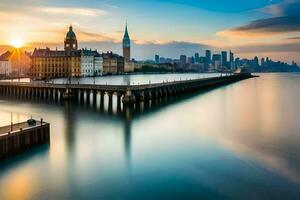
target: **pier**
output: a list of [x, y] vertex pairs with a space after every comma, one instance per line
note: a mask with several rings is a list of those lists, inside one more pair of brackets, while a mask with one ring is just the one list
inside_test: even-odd
[[123, 105], [132, 105], [144, 102], [154, 101], [166, 98], [171, 98], [175, 96], [199, 91], [204, 89], [216, 87], [228, 84], [246, 79], [256, 77], [247, 73], [245, 74], [237, 74], [226, 76], [198, 79], [150, 84], [136, 85], [113, 85], [79, 84], [59, 84], [35, 82], [24, 83], [22, 82], [0, 82], [0, 95], [8, 97], [36, 99], [41, 100], [66, 101], [71, 101], [84, 102], [85, 99], [88, 103], [92, 100], [94, 104], [99, 98], [101, 104], [104, 103], [104, 96], [108, 95], [109, 105], [112, 105], [113, 95], [117, 95], [117, 104], [119, 108], [123, 102]]
[[50, 124], [45, 122], [41, 121], [36, 121], [35, 125], [31, 125], [27, 122], [24, 122], [16, 124], [8, 125], [9, 126], [0, 127], [0, 160], [8, 157], [22, 152], [26, 150], [42, 144], [50, 143]]

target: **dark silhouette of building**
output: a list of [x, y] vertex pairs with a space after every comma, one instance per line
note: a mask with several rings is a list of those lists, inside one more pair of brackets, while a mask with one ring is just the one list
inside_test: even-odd
[[180, 58], [180, 64], [183, 65], [187, 63], [187, 56], [185, 55], [181, 55]]
[[209, 64], [210, 66], [211, 62], [212, 57], [211, 52], [210, 50], [206, 50], [206, 60], [208, 66]]
[[160, 59], [159, 55], [155, 55], [155, 63], [158, 64], [160, 63]]
[[234, 54], [230, 49], [230, 53], [229, 64], [230, 69], [234, 70], [235, 69], [234, 60]]
[[221, 54], [221, 66], [223, 67], [227, 67], [227, 51], [222, 51]]

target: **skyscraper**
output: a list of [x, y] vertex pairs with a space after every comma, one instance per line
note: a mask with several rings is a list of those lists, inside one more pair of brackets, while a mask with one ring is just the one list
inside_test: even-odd
[[227, 51], [222, 51], [221, 54], [221, 66], [223, 67], [227, 67]]
[[129, 33], [128, 35], [127, 22], [126, 24], [125, 31], [123, 39], [123, 53], [124, 61], [126, 62], [130, 62], [130, 45], [131, 47]]
[[211, 51], [210, 50], [206, 50], [206, 61], [209, 66], [211, 63]]
[[181, 55], [180, 58], [180, 64], [186, 64], [187, 62], [187, 56], [185, 55]]
[[160, 63], [160, 59], [159, 55], [155, 55], [155, 63], [158, 64]]
[[200, 61], [199, 53], [195, 53], [195, 63], [199, 63]]
[[229, 62], [230, 66], [230, 69], [234, 70], [235, 69], [234, 64], [234, 54], [230, 49], [230, 58]]
[[219, 54], [214, 54], [212, 57], [212, 64], [216, 71], [217, 70], [221, 67], [221, 55]]

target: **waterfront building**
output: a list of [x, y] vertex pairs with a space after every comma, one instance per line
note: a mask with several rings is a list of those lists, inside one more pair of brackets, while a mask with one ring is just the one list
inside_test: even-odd
[[200, 62], [200, 58], [199, 53], [195, 53], [195, 63], [199, 63]]
[[205, 56], [206, 58], [207, 65], [210, 65], [211, 63], [212, 55], [210, 50], [206, 50]]
[[[23, 52], [22, 50], [18, 49], [15, 49], [11, 51], [7, 51], [0, 56], [0, 65], [2, 66], [0, 70], [2, 75], [6, 74], [6, 76], [13, 76], [15, 77], [27, 75], [29, 72], [30, 64], [31, 62], [30, 53], [26, 52], [27, 51]], [[6, 71], [6, 73], [2, 73], [5, 71]]]
[[123, 57], [116, 54], [113, 54], [112, 52], [102, 53], [103, 61], [103, 74], [117, 74], [124, 73], [124, 59]]
[[130, 62], [131, 58], [130, 59], [131, 54], [130, 50], [131, 44], [130, 38], [128, 33], [127, 22], [126, 24], [125, 31], [123, 39], [123, 53], [124, 61], [126, 62]]
[[51, 50], [48, 48], [43, 49], [39, 49], [35, 48], [33, 53], [31, 57], [32, 60], [31, 65], [31, 74], [34, 78], [39, 79], [44, 79], [60, 77], [77, 77], [81, 76], [81, 50], [78, 50], [78, 45], [75, 33], [74, 32], [72, 26], [70, 26], [65, 38], [64, 43], [64, 50]]
[[102, 75], [103, 69], [103, 59], [101, 55], [96, 51], [88, 50], [86, 49], [82, 49], [81, 54], [81, 76], [97, 76]]
[[185, 65], [187, 62], [187, 56], [185, 55], [181, 55], [180, 58], [180, 63], [181, 65]]
[[188, 57], [188, 64], [190, 65], [194, 63], [194, 58], [192, 57]]
[[234, 54], [230, 49], [230, 57], [229, 61], [230, 67], [231, 70], [235, 70], [234, 59]]
[[159, 64], [160, 60], [160, 56], [159, 55], [155, 55], [155, 63], [158, 64]]
[[223, 67], [227, 67], [227, 51], [222, 51], [221, 54], [221, 66]]
[[81, 74], [81, 51], [67, 51], [51, 50], [48, 48], [44, 49], [35, 49], [32, 55], [31, 73], [34, 78], [39, 79], [44, 79], [60, 77], [79, 77]]
[[222, 63], [221, 62], [221, 55], [219, 54], [213, 54], [212, 59], [212, 64], [215, 70], [221, 69], [220, 68]]
[[1, 55], [0, 58], [0, 75], [1, 77], [5, 77], [10, 75], [12, 71], [12, 67], [11, 65], [10, 58], [9, 58], [11, 54], [10, 53], [8, 50], [7, 52]]

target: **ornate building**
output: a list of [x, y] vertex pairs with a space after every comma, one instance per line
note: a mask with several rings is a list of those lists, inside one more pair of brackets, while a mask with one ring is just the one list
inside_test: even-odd
[[71, 25], [64, 41], [65, 51], [57, 50], [50, 50], [49, 48], [43, 49], [35, 49], [32, 55], [31, 74], [34, 78], [39, 79], [45, 79], [59, 77], [76, 77], [81, 76], [81, 50], [76, 50], [78, 49], [78, 45], [75, 33], [74, 34], [73, 30]]
[[130, 62], [130, 45], [131, 47], [129, 33], [128, 35], [127, 22], [126, 24], [125, 31], [123, 39], [123, 53], [124, 61], [126, 62]]

